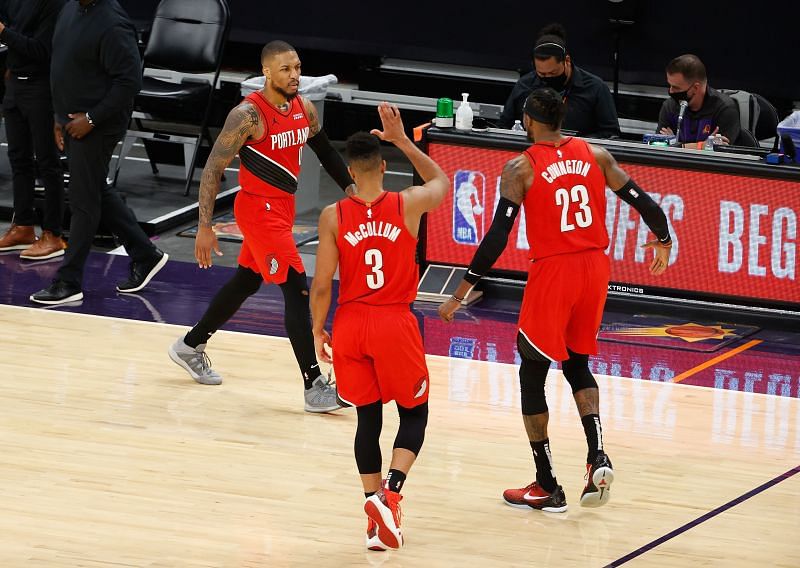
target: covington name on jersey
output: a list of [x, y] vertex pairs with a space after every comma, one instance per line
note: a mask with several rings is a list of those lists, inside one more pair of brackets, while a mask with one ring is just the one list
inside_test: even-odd
[[554, 180], [563, 175], [572, 174], [580, 175], [586, 177], [591, 167], [591, 163], [580, 160], [566, 160], [553, 163], [546, 168], [546, 171], [541, 172], [542, 177], [549, 183], [553, 183]]
[[402, 230], [390, 223], [372, 221], [370, 222], [359, 224], [358, 230], [345, 233], [344, 237], [346, 241], [354, 247], [362, 240], [368, 237], [383, 237], [395, 242]]

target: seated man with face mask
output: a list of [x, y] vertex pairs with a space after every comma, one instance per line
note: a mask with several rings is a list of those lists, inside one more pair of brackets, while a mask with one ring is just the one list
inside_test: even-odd
[[524, 102], [531, 92], [542, 87], [550, 87], [562, 94], [567, 110], [563, 125], [563, 130], [572, 131], [583, 137], [602, 138], [618, 137], [620, 133], [619, 122], [614, 102], [610, 91], [602, 79], [573, 64], [566, 46], [566, 32], [561, 24], [552, 24], [540, 29], [533, 51], [534, 71], [522, 76], [515, 85], [497, 124], [502, 128], [511, 128], [515, 120], [522, 120]]
[[705, 66], [697, 56], [690, 54], [684, 54], [670, 61], [666, 68], [669, 98], [662, 105], [659, 115], [658, 132], [662, 134], [674, 134], [677, 128], [681, 100], [689, 103], [684, 113], [676, 143], [689, 147], [696, 147], [712, 135], [718, 134], [722, 135], [721, 143], [725, 144], [737, 141], [741, 126], [737, 104], [727, 95], [711, 88], [708, 84]]

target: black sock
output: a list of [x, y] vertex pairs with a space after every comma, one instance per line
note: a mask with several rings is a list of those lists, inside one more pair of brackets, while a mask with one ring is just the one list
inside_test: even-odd
[[298, 273], [295, 269], [290, 267], [287, 274], [286, 282], [279, 285], [284, 297], [284, 325], [294, 353], [302, 374], [305, 390], [310, 389], [314, 380], [321, 375], [317, 361], [311, 325], [307, 279], [305, 273]]
[[400, 493], [403, 485], [406, 478], [406, 474], [399, 470], [395, 469], [390, 469], [387, 475], [386, 482], [386, 487], [391, 491], [398, 493]]
[[599, 452], [603, 451], [602, 428], [599, 415], [595, 414], [589, 414], [581, 418], [587, 441], [588, 448], [587, 463], [593, 464]]
[[536, 470], [536, 480], [541, 487], [549, 493], [552, 493], [558, 486], [553, 469], [549, 446], [549, 439], [536, 442], [531, 441], [530, 443], [533, 453]]
[[364, 492], [365, 499], [366, 498], [368, 498], [376, 494], [376, 492]]
[[315, 362], [314, 364], [306, 368], [302, 372], [303, 376], [304, 388], [307, 390], [312, 388], [313, 381], [321, 375], [319, 364]]
[[191, 348], [196, 349], [199, 345], [207, 343], [209, 339], [210, 339], [214, 332], [207, 332], [203, 330], [199, 330], [196, 328], [194, 328], [188, 332], [184, 338], [184, 343]]

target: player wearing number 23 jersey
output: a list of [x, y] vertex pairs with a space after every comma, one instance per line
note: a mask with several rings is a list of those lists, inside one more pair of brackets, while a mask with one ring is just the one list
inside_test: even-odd
[[560, 361], [568, 358], [566, 347], [578, 353], [595, 353], [597, 332], [601, 322], [609, 278], [609, 261], [604, 252], [609, 240], [605, 224], [605, 177], [594, 156], [590, 146], [581, 139], [567, 137], [556, 146], [553, 142], [535, 143], [523, 153], [536, 173], [523, 201], [531, 262], [519, 319], [520, 331], [527, 341], [549, 359]]
[[[505, 163], [500, 185], [500, 197], [494, 218], [453, 298], [439, 306], [440, 317], [451, 322], [458, 307], [457, 301], [489, 270], [505, 248], [520, 206], [524, 206], [527, 236], [530, 248], [530, 265], [520, 313], [517, 346], [520, 357], [520, 406], [536, 469], [536, 480], [524, 487], [505, 490], [502, 499], [509, 505], [558, 513], [567, 512], [566, 496], [556, 477], [547, 430], [549, 411], [544, 387], [553, 361], [561, 362], [561, 371], [571, 388], [587, 441], [586, 482], [580, 498], [581, 506], [598, 507], [608, 502], [614, 471], [603, 444], [598, 385], [589, 367], [589, 355], [597, 352], [597, 339], [609, 282], [609, 260], [605, 253], [609, 240], [605, 227], [606, 187], [637, 210], [658, 239], [645, 245], [655, 251], [649, 272], [656, 276], [666, 271], [671, 243], [665, 212], [619, 167], [610, 152], [575, 138], [562, 136], [560, 127], [567, 108], [563, 96], [549, 87], [533, 91], [525, 101], [524, 126], [532, 147]], [[565, 49], [553, 42], [548, 46]]]

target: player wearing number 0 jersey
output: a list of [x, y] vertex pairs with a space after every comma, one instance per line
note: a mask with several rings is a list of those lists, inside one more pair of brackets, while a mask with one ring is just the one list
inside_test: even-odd
[[464, 295], [491, 267], [505, 247], [521, 204], [524, 204], [531, 261], [520, 314], [517, 345], [521, 360], [520, 371], [521, 409], [536, 468], [536, 480], [522, 488], [505, 490], [502, 497], [508, 505], [559, 513], [567, 510], [566, 497], [554, 474], [547, 431], [549, 416], [544, 387], [551, 362], [561, 361], [564, 376], [571, 386], [587, 440], [586, 483], [580, 498], [581, 506], [596, 507], [607, 503], [614, 474], [610, 460], [604, 451], [597, 384], [588, 367], [588, 355], [597, 352], [597, 341], [609, 280], [609, 261], [604, 252], [609, 242], [605, 226], [606, 186], [637, 210], [658, 239], [644, 245], [655, 250], [649, 272], [659, 276], [668, 266], [671, 243], [667, 218], [655, 202], [626, 175], [607, 151], [575, 138], [563, 137], [560, 128], [566, 108], [561, 96], [551, 88], [536, 90], [526, 99], [524, 121], [528, 136], [535, 143], [521, 155], [509, 161], [503, 171], [500, 188], [501, 197], [493, 221], [454, 297], [441, 305], [439, 312], [444, 321], [451, 321]]
[[187, 371], [196, 382], [214, 386], [222, 382], [222, 376], [211, 368], [205, 349], [211, 336], [231, 318], [247, 298], [258, 291], [262, 283], [274, 283], [281, 288], [285, 305], [284, 316], [285, 328], [302, 376], [304, 388], [304, 409], [309, 412], [326, 413], [340, 408], [334, 385], [320, 370], [315, 354], [310, 325], [307, 277], [292, 234], [295, 215], [295, 197], [301, 165], [301, 154], [305, 145], [311, 147], [326, 170], [345, 192], [353, 183], [343, 160], [330, 143], [321, 125], [313, 103], [299, 94], [301, 63], [294, 47], [276, 39], [264, 46], [261, 57], [262, 69], [265, 77], [264, 88], [249, 95], [229, 114], [204, 168], [199, 194], [199, 224], [194, 253], [201, 268], [211, 268], [211, 251], [221, 254], [212, 223], [215, 201], [219, 189], [221, 176], [237, 153], [241, 162], [239, 177], [241, 189], [236, 196], [234, 211], [237, 223], [244, 237], [235, 273], [214, 297], [199, 322], [183, 337], [177, 339], [168, 352], [172, 360]]
[[[366, 545], [371, 551], [402, 547], [400, 492], [407, 475], [422, 446], [428, 415], [429, 378], [419, 326], [409, 307], [416, 294], [418, 271], [415, 254], [421, 215], [439, 205], [449, 190], [448, 178], [441, 169], [406, 137], [399, 112], [395, 106], [382, 103], [378, 108], [384, 131], [356, 134], [349, 138], [346, 146], [350, 172], [357, 186], [356, 194], [326, 208], [320, 218], [316, 272], [311, 291], [313, 330], [317, 355], [324, 361], [332, 361], [326, 348], [331, 347], [339, 397], [357, 408], [358, 424], [355, 440], [355, 456], [366, 499], [364, 509], [368, 517]], [[395, 193], [383, 190], [385, 163], [381, 158], [379, 138], [395, 144], [409, 159], [426, 184]], [[399, 426], [386, 479], [382, 481], [382, 457], [379, 443], [383, 404], [395, 400], [399, 416]], [[340, 278], [338, 305], [334, 316], [332, 341], [324, 328], [331, 301], [333, 277], [338, 264]]]

